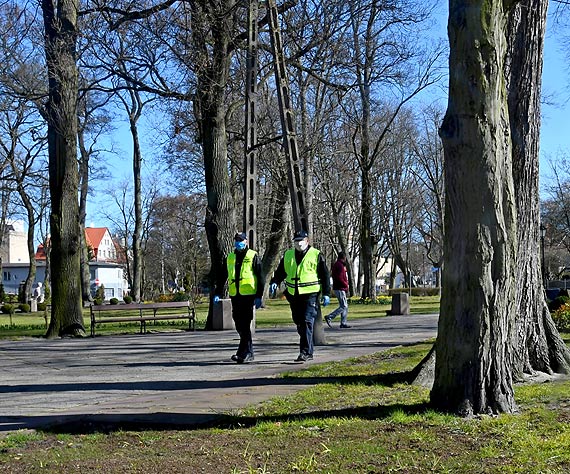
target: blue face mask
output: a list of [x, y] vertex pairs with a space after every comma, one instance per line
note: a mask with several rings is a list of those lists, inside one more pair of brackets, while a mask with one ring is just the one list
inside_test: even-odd
[[244, 250], [246, 247], [247, 246], [245, 242], [243, 241], [236, 241], [235, 244], [235, 249], [238, 250]]

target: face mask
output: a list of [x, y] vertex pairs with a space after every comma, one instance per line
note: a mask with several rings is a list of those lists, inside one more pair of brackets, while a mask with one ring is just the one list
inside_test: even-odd
[[235, 249], [238, 250], [244, 250], [246, 247], [246, 243], [243, 241], [236, 241], [235, 244]]
[[308, 242], [306, 240], [303, 240], [299, 241], [295, 241], [294, 244], [295, 249], [301, 252], [305, 251], [306, 250], [308, 246]]

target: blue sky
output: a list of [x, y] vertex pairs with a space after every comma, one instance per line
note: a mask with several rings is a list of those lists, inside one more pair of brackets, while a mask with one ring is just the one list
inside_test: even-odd
[[545, 42], [543, 77], [543, 94], [547, 102], [543, 103], [542, 110], [541, 143], [541, 177], [545, 178], [549, 173], [547, 159], [554, 159], [557, 153], [570, 150], [570, 131], [569, 127], [570, 101], [570, 90], [568, 86], [570, 78], [569, 65], [565, 61], [562, 54], [562, 47], [558, 40], [560, 30], [551, 28], [553, 22], [549, 19], [547, 36]]

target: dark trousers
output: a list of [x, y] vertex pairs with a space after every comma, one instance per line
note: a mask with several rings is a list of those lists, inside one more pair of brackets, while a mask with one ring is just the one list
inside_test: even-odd
[[236, 329], [240, 337], [240, 342], [236, 354], [241, 357], [245, 357], [248, 353], [253, 354], [253, 350], [251, 328], [251, 323], [253, 319], [253, 312], [255, 295], [248, 295], [246, 296], [239, 295], [231, 297], [232, 307], [232, 317], [234, 321]]
[[301, 295], [291, 296], [286, 292], [285, 294], [290, 306], [293, 321], [297, 327], [297, 331], [300, 337], [300, 352], [313, 355], [313, 333], [315, 321], [318, 311], [318, 293], [313, 293], [306, 295]]

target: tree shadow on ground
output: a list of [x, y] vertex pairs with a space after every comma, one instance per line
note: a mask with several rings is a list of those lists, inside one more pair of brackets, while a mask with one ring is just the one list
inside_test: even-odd
[[[426, 403], [413, 403], [407, 404], [397, 403], [395, 404], [316, 410], [305, 412], [271, 416], [247, 416], [228, 413], [157, 413], [135, 414], [131, 416], [106, 414], [68, 415], [46, 419], [29, 420], [30, 423], [36, 422], [41, 425], [40, 429], [45, 432], [82, 434], [95, 432], [109, 433], [121, 430], [139, 431], [154, 430], [192, 430], [214, 428], [226, 429], [250, 427], [263, 422], [272, 422], [301, 421], [307, 419], [348, 418], [358, 418], [366, 420], [387, 419], [397, 412], [403, 412], [410, 415], [425, 413], [431, 407]], [[354, 384], [377, 385], [388, 387], [409, 382], [412, 378], [412, 372], [401, 372], [370, 376], [308, 377], [309, 378], [297, 377], [293, 379], [277, 379], [272, 382], [305, 385], [314, 385], [325, 383], [350, 385]]]

